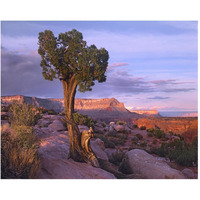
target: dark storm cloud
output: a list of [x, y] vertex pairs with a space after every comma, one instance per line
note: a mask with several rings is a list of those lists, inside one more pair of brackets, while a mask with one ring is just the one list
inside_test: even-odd
[[20, 94], [23, 95], [27, 95], [41, 97], [57, 97], [62, 95], [62, 89], [61, 84], [57, 81], [50, 82], [44, 79], [42, 75], [42, 70], [40, 66], [40, 57], [34, 52], [26, 55], [8, 51], [4, 48], [2, 48], [2, 52], [1, 57], [2, 57], [1, 72], [1, 96], [12, 95], [16, 95]]

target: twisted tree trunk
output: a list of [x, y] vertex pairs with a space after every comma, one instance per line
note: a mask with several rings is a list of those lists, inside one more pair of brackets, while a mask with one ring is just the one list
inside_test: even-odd
[[65, 114], [67, 125], [69, 135], [70, 145], [70, 149], [69, 158], [71, 158], [76, 161], [81, 162], [85, 162], [90, 163], [94, 166], [99, 168], [99, 164], [97, 159], [95, 155], [92, 151], [88, 153], [85, 149], [82, 148], [81, 143], [81, 134], [78, 127], [75, 123], [73, 117], [74, 109], [75, 93], [76, 95], [77, 82], [74, 75], [71, 78], [66, 81], [63, 80], [62, 82], [63, 84], [64, 100]]

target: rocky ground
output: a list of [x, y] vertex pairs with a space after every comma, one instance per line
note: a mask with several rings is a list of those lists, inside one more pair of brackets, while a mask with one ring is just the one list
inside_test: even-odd
[[[69, 147], [69, 141], [68, 132], [62, 121], [63, 116], [55, 115], [41, 114], [42, 118], [37, 123], [34, 127], [34, 132], [40, 139], [39, 155], [42, 163], [38, 178], [41, 179], [114, 179], [118, 178], [139, 179], [197, 179], [197, 167], [184, 167], [174, 163], [170, 162], [170, 160], [151, 153], [150, 149], [160, 147], [162, 143], [172, 141], [175, 139], [180, 139], [179, 137], [172, 135], [166, 135], [167, 140], [160, 139], [148, 136], [147, 130], [142, 130], [135, 126], [130, 126], [123, 122], [111, 122], [108, 124], [99, 122], [94, 125], [95, 138], [91, 139], [91, 146], [97, 157], [100, 161], [100, 168], [96, 168], [86, 163], [82, 163], [76, 162], [71, 159], [68, 159]], [[9, 125], [6, 120], [2, 120], [2, 128], [7, 129]], [[80, 131], [87, 130], [90, 128], [83, 125], [79, 125]]]
[[[99, 168], [95, 168], [88, 164], [76, 162], [71, 159], [68, 159], [69, 145], [69, 140], [68, 133], [61, 120], [62, 116], [56, 115], [49, 115], [43, 114], [42, 117], [34, 127], [34, 131], [40, 139], [40, 145], [39, 152], [42, 162], [42, 166], [38, 178], [45, 179], [104, 179], [129, 178], [166, 179], [164, 178], [173, 179], [197, 178], [197, 168], [193, 167], [188, 168], [179, 166], [172, 163], [168, 160], [162, 157], [147, 153], [151, 147], [159, 147], [163, 141], [155, 138], [148, 137], [146, 130], [141, 130], [135, 126], [135, 128], [122, 124], [116, 124], [114, 121], [109, 124], [101, 123], [97, 123], [94, 129], [96, 138], [91, 139], [91, 146], [97, 157], [102, 160], [104, 164]], [[104, 139], [100, 140], [104, 137], [115, 139], [115, 147], [109, 148], [109, 146]], [[81, 131], [90, 129], [87, 126], [79, 125]], [[172, 140], [178, 136], [167, 136]], [[123, 142], [124, 143], [116, 142], [120, 137]]]

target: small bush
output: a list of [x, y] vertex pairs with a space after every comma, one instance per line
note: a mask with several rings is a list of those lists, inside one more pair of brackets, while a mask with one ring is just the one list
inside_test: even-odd
[[1, 106], [1, 112], [8, 112], [8, 107], [6, 106]]
[[125, 142], [125, 140], [114, 137], [108, 137], [108, 141], [109, 141], [115, 144], [116, 145], [122, 145], [123, 146]]
[[37, 140], [33, 134], [31, 129], [29, 128], [31, 127], [21, 127], [20, 130], [13, 132], [15, 133], [7, 132], [2, 132], [1, 135], [1, 178], [4, 179], [19, 179], [37, 178], [37, 175], [40, 168], [40, 160], [38, 157], [37, 153], [38, 145]]
[[149, 132], [147, 132], [147, 136], [149, 137], [153, 137], [153, 133]]
[[58, 113], [52, 109], [51, 110], [47, 110], [47, 113], [50, 115], [58, 115]]
[[97, 138], [101, 139], [103, 141], [106, 148], [115, 148], [115, 144], [111, 141], [109, 141], [107, 137], [101, 134], [94, 134], [94, 137]]
[[128, 135], [127, 134], [119, 133], [116, 135], [114, 136], [120, 139], [126, 140], [128, 137]]
[[146, 126], [142, 126], [141, 125], [140, 130], [146, 130]]
[[10, 125], [21, 126], [21, 125], [28, 126], [32, 126], [36, 124], [38, 119], [38, 114], [36, 118], [36, 111], [34, 110], [32, 105], [28, 105], [25, 103], [19, 104], [15, 102], [12, 104], [10, 104], [9, 109], [10, 114], [9, 121], [12, 124]]
[[155, 129], [153, 133], [154, 137], [155, 137], [159, 139], [161, 138], [165, 138], [166, 135], [165, 135], [164, 131], [163, 131], [159, 129]]
[[133, 143], [137, 143], [139, 141], [138, 137], [134, 136], [131, 138], [131, 140]]
[[126, 125], [128, 124], [124, 121], [117, 121], [116, 124], [121, 125]]
[[122, 150], [119, 150], [117, 151], [112, 154], [112, 158], [108, 160], [110, 161], [110, 162], [116, 165], [119, 165], [122, 161], [123, 158], [125, 154]]
[[155, 138], [153, 141], [153, 144], [156, 144], [157, 142], [157, 140]]
[[152, 128], [147, 129], [147, 132], [153, 133], [155, 129], [151, 127]]
[[143, 137], [142, 135], [138, 133], [137, 135], [136, 133], [136, 137], [140, 140], [144, 138]]
[[1, 114], [1, 120], [9, 120], [9, 116], [7, 115], [5, 115]]
[[117, 131], [113, 130], [114, 131], [109, 131], [107, 135], [107, 136], [111, 136], [115, 137], [118, 133]]
[[78, 113], [73, 113], [73, 117], [76, 124], [81, 125], [85, 125], [89, 127], [93, 127], [94, 125], [94, 121], [89, 116]]
[[105, 128], [106, 127], [106, 123], [105, 122], [101, 122], [101, 125]]
[[175, 162], [183, 166], [189, 167], [195, 165], [193, 164], [197, 165], [198, 159], [198, 153], [197, 146], [185, 143], [185, 141], [181, 141], [177, 139], [169, 143], [162, 143], [161, 147], [159, 148], [153, 148], [152, 147], [151, 152], [163, 157], [169, 157], [170, 160]]
[[147, 145], [147, 143], [145, 142], [143, 142], [139, 145], [142, 147], [146, 147]]
[[138, 126], [139, 125], [135, 124], [134, 123], [133, 128], [138, 128]]

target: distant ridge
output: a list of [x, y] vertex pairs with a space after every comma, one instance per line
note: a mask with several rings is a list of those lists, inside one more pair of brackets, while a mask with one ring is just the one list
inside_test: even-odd
[[[118, 101], [117, 99], [113, 98], [105, 98], [101, 99], [75, 99], [75, 110], [82, 114], [85, 114], [90, 116], [95, 119], [118, 119], [131, 118], [136, 117], [136, 118], [140, 117], [140, 115], [136, 113], [132, 113], [125, 108], [124, 104]], [[4, 105], [8, 105], [14, 101], [16, 101], [20, 103], [25, 102], [28, 104], [31, 104], [38, 107], [42, 107], [48, 109], [52, 109], [56, 111], [56, 112], [60, 112], [64, 111], [64, 99], [44, 99], [35, 97], [31, 97], [20, 95], [16, 95], [14, 96], [2, 96], [1, 99], [1, 104]]]

